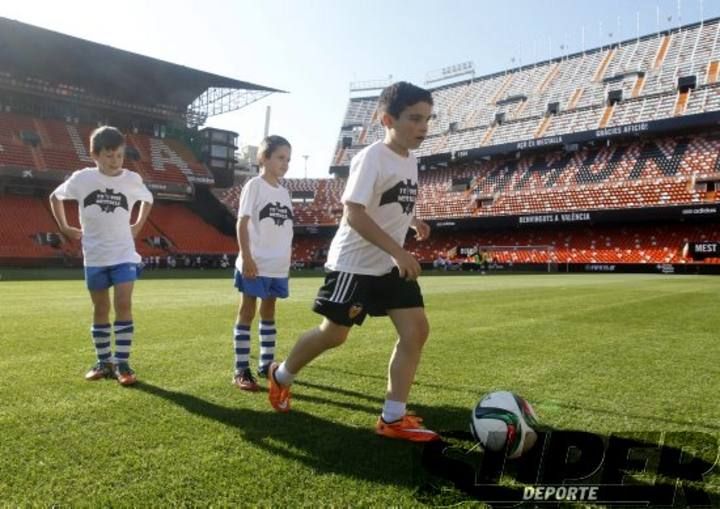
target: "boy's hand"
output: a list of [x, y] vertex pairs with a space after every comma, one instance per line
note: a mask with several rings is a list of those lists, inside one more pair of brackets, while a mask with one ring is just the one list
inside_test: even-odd
[[82, 237], [82, 230], [74, 227], [69, 226], [65, 226], [60, 228], [63, 235], [70, 239], [76, 240], [80, 240]]
[[416, 218], [412, 220], [411, 226], [416, 232], [415, 239], [419, 241], [423, 241], [429, 238], [431, 230], [430, 226], [425, 222]]
[[257, 267], [254, 261], [251, 257], [246, 257], [248, 258], [243, 258], [242, 267], [243, 267], [242, 274], [243, 278], [250, 279], [254, 279], [257, 277], [258, 271]]
[[132, 236], [134, 239], [138, 237], [142, 228], [141, 226], [136, 223], [136, 224], [131, 225], [131, 230]]
[[414, 280], [419, 277], [421, 270], [420, 264], [417, 261], [408, 251], [403, 250], [401, 254], [393, 258], [394, 261], [399, 270], [399, 276], [407, 280]]

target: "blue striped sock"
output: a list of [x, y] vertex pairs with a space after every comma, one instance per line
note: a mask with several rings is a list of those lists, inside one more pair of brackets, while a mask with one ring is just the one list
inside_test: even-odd
[[93, 324], [91, 327], [92, 340], [96, 351], [96, 355], [99, 362], [111, 362], [112, 358], [111, 345], [111, 325], [109, 324]]
[[131, 350], [134, 328], [132, 320], [128, 321], [114, 321], [115, 347], [115, 359], [117, 363], [128, 363]]
[[274, 361], [274, 357], [276, 342], [276, 333], [275, 322], [272, 320], [261, 320], [259, 327], [260, 349], [260, 354], [258, 362], [259, 369], [263, 369], [270, 365]]
[[249, 367], [250, 341], [250, 325], [236, 324], [234, 328], [235, 369], [235, 373], [238, 374]]

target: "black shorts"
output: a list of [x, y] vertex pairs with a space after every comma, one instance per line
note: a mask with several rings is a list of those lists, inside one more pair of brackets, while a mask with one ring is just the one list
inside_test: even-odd
[[425, 307], [420, 288], [417, 281], [408, 281], [399, 277], [398, 268], [393, 268], [391, 272], [381, 276], [362, 275], [343, 272], [331, 272], [326, 275], [324, 284], [319, 290], [312, 309], [337, 324], [350, 327], [354, 324], [361, 325], [367, 315], [376, 316], [387, 316], [387, 310], [394, 309]]

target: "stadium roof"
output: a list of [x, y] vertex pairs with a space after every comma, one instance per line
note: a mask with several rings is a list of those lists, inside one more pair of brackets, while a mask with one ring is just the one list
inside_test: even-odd
[[256, 84], [225, 77], [107, 46], [9, 19], [0, 17], [0, 72], [6, 72], [15, 77], [28, 77], [37, 78], [55, 84], [59, 83], [81, 87], [91, 94], [142, 104], [163, 104], [183, 110], [193, 103], [196, 99], [210, 89], [240, 90], [265, 96], [271, 93], [284, 91]]

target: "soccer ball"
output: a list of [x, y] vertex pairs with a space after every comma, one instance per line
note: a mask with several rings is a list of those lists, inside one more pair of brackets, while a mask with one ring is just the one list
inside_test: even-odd
[[519, 457], [532, 448], [538, 438], [535, 429], [538, 425], [537, 417], [531, 405], [523, 398], [509, 391], [496, 391], [485, 395], [473, 409], [470, 425], [472, 436], [487, 450], [497, 452], [505, 450], [508, 457], [513, 459]]

